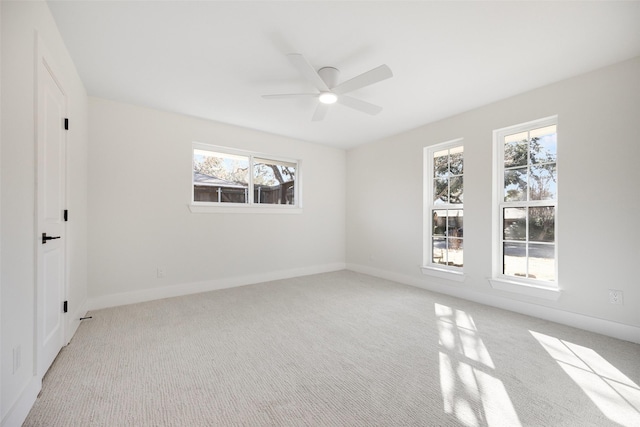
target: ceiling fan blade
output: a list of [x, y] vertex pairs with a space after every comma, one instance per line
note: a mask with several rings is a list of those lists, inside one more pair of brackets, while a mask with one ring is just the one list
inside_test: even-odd
[[297, 94], [280, 94], [262, 95], [262, 98], [267, 99], [282, 99], [303, 98], [318, 97], [318, 94], [308, 93], [301, 93]]
[[382, 107], [345, 95], [338, 96], [338, 102], [341, 104], [361, 112], [372, 115], [376, 115], [382, 111]]
[[312, 118], [312, 121], [322, 121], [328, 112], [329, 106], [328, 104], [320, 103], [318, 103], [318, 105], [316, 109]]
[[389, 78], [393, 76], [391, 69], [386, 65], [382, 65], [344, 82], [333, 88], [331, 91], [337, 94], [343, 94], [381, 81]]
[[305, 78], [316, 88], [321, 91], [329, 91], [329, 88], [316, 71], [303, 55], [295, 53], [292, 53], [287, 55], [292, 63]]

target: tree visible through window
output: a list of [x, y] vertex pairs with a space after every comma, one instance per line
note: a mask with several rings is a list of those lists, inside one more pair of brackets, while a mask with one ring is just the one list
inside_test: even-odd
[[298, 167], [297, 162], [278, 160], [254, 156], [250, 154], [244, 155], [202, 148], [200, 143], [196, 148], [194, 142], [193, 157], [193, 202], [204, 202], [246, 204], [271, 204], [296, 205], [296, 175]]
[[294, 190], [296, 167], [295, 163], [255, 158], [254, 161], [254, 199], [255, 203], [288, 204], [294, 204]]
[[426, 237], [425, 248], [425, 265], [430, 265], [458, 270], [463, 267], [463, 230], [463, 214], [464, 182], [463, 178], [464, 166], [464, 150], [460, 139], [455, 141], [426, 148], [425, 159], [427, 172], [425, 178], [425, 185], [429, 190], [426, 195], [425, 228], [430, 230]]
[[199, 202], [240, 203], [248, 203], [249, 177], [249, 157], [209, 151], [208, 150], [194, 149], [193, 167], [194, 171], [194, 201]]
[[499, 201], [500, 223], [500, 275], [545, 282], [556, 282], [556, 232], [557, 186], [557, 132], [555, 118], [550, 120], [539, 121], [532, 124], [505, 129], [497, 133], [496, 142], [499, 154], [499, 181], [501, 197]]

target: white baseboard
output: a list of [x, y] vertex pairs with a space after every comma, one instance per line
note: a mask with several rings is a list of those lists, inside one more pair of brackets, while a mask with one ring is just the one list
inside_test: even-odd
[[40, 378], [34, 376], [29, 382], [20, 395], [3, 418], [1, 424], [2, 427], [20, 427], [28, 415], [31, 409], [34, 404], [41, 389], [42, 383]]
[[483, 293], [459, 286], [449, 286], [438, 284], [428, 280], [417, 278], [402, 274], [357, 264], [347, 263], [346, 269], [357, 272], [444, 294], [519, 313], [590, 331], [631, 342], [640, 343], [640, 327], [629, 325], [540, 305], [512, 299], [501, 296]]
[[329, 264], [263, 273], [254, 275], [209, 280], [148, 289], [89, 298], [87, 305], [88, 311], [111, 307], [131, 304], [185, 295], [254, 284], [264, 282], [342, 270], [347, 267], [344, 263]]

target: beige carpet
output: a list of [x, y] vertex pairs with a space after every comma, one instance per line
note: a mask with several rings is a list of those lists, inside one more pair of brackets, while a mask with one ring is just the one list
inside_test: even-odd
[[640, 346], [615, 339], [347, 271], [342, 271], [95, 311], [81, 325], [71, 343], [63, 349], [44, 380], [43, 389], [24, 426], [372, 426], [410, 425], [431, 426], [640, 426]]

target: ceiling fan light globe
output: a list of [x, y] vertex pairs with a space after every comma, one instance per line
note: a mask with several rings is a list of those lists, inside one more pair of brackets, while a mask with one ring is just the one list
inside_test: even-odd
[[329, 92], [322, 92], [319, 97], [319, 101], [324, 104], [332, 104], [336, 102], [338, 98], [336, 94]]

